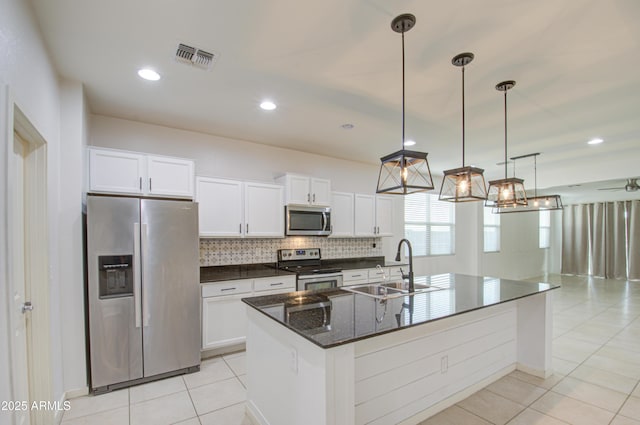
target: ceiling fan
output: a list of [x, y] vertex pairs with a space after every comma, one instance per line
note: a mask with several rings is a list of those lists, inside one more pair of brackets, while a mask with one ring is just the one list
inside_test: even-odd
[[623, 189], [628, 192], [634, 192], [639, 190], [640, 186], [637, 181], [639, 179], [635, 178], [629, 178], [624, 186], [619, 187], [605, 188], [600, 188], [597, 190], [623, 190]]

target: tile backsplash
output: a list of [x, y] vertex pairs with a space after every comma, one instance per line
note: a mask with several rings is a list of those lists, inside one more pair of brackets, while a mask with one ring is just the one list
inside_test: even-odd
[[290, 237], [282, 239], [200, 239], [200, 266], [211, 266], [277, 262], [277, 249], [308, 248], [321, 248], [321, 257], [325, 259], [382, 256], [381, 238], [331, 238], [309, 237]]

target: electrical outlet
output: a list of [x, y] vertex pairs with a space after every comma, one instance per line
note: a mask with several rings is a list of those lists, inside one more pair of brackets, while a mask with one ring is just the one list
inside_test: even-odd
[[292, 347], [291, 346], [290, 353], [290, 358], [291, 362], [290, 364], [291, 370], [294, 374], [298, 375], [298, 354], [296, 349]]
[[446, 355], [441, 358], [441, 373], [443, 374], [447, 372], [448, 370], [448, 355]]

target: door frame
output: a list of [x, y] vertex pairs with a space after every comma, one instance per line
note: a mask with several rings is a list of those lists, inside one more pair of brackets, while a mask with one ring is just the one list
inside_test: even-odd
[[[6, 246], [7, 284], [7, 295], [13, 293], [15, 289], [11, 276], [16, 267], [25, 267], [25, 279], [30, 281], [25, 286], [30, 289], [30, 293], [25, 293], [25, 300], [32, 302], [34, 309], [30, 314], [30, 331], [25, 331], [25, 338], [30, 338], [27, 342], [27, 371], [14, 370], [18, 363], [15, 359], [16, 348], [12, 342], [13, 338], [9, 335], [8, 348], [10, 361], [11, 393], [15, 393], [15, 380], [27, 375], [29, 392], [29, 405], [34, 401], [53, 401], [52, 380], [49, 269], [49, 242], [47, 164], [47, 145], [46, 141], [14, 101], [9, 86], [1, 86], [0, 100], [5, 107], [6, 133], [3, 135], [7, 169], [5, 176], [6, 228], [7, 242]], [[25, 180], [25, 196], [24, 219], [25, 224], [24, 245], [24, 264], [12, 254], [13, 247], [18, 245], [12, 226], [17, 210], [15, 206], [14, 170], [16, 165], [13, 158], [14, 130], [26, 144], [27, 152], [24, 158]], [[31, 410], [31, 424], [49, 423], [53, 421], [54, 410]], [[10, 331], [15, 328], [14, 317], [11, 311], [14, 307], [9, 301], [7, 314]]]

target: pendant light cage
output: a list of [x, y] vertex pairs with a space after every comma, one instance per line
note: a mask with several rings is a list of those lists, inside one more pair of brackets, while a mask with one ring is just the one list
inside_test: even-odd
[[402, 14], [392, 20], [391, 27], [393, 31], [402, 35], [402, 149], [388, 155], [381, 157], [381, 163], [376, 192], [389, 194], [406, 195], [411, 193], [428, 191], [434, 189], [433, 182], [427, 158], [427, 153], [404, 149], [405, 135], [405, 69], [404, 46], [404, 33], [410, 30], [415, 25], [416, 19], [413, 14]]
[[530, 157], [534, 157], [534, 197], [527, 197], [527, 205], [517, 205], [515, 208], [511, 207], [498, 207], [493, 209], [492, 212], [502, 214], [502, 213], [525, 212], [548, 210], [563, 210], [563, 205], [560, 195], [542, 195], [538, 196], [537, 191], [537, 157], [541, 153], [533, 153], [509, 158], [515, 162], [518, 159]]
[[469, 64], [474, 58], [473, 53], [467, 52], [456, 55], [452, 60], [452, 64], [461, 68], [462, 72], [462, 167], [443, 171], [443, 179], [440, 191], [439, 200], [454, 202], [485, 201], [487, 197], [486, 183], [483, 174], [484, 170], [480, 168], [469, 166], [465, 166], [465, 86], [464, 82], [465, 66]]
[[445, 169], [439, 199], [445, 201], [457, 202], [480, 201], [486, 200], [487, 196], [485, 180], [483, 174], [484, 170], [479, 168], [468, 166], [447, 170]]
[[430, 190], [434, 188], [426, 153], [406, 150], [403, 149], [381, 158], [381, 166], [378, 179], [377, 193], [382, 193], [403, 195]]
[[508, 165], [507, 156], [507, 91], [515, 86], [515, 81], [510, 80], [496, 84], [496, 90], [504, 92], [504, 156], [505, 178], [503, 179], [490, 181], [485, 206], [493, 208], [492, 212], [497, 213], [504, 209], [515, 208], [528, 205], [524, 184], [524, 180], [515, 177], [507, 178], [507, 169]]

